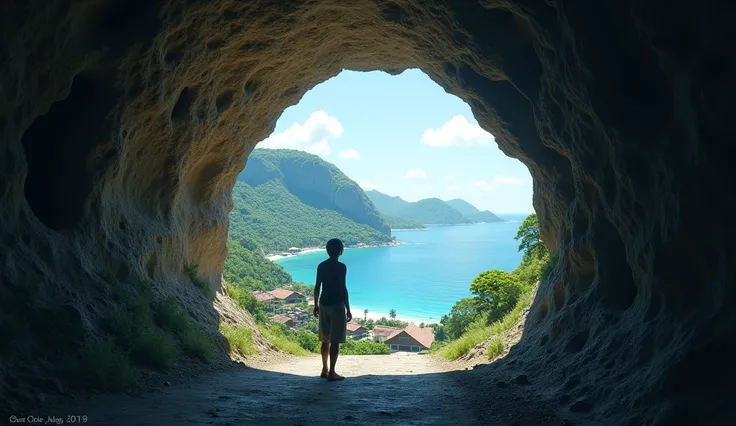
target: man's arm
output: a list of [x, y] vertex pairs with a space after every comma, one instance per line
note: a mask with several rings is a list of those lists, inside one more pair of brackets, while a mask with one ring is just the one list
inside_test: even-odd
[[347, 319], [348, 322], [352, 320], [352, 316], [349, 301], [348, 291], [347, 289], [346, 282], [347, 268], [345, 265], [344, 275], [343, 273], [342, 282], [343, 286], [345, 295], [344, 300], [345, 298], [345, 303]]
[[314, 304], [313, 315], [318, 318], [319, 313], [318, 302], [320, 291], [322, 281], [321, 276], [320, 269], [318, 266], [317, 271], [317, 272], [314, 291], [313, 296]]

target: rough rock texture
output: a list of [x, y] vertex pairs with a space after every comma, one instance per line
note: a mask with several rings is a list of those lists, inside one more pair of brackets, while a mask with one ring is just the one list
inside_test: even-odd
[[[667, 423], [707, 416], [723, 418], [733, 395], [736, 372], [730, 362], [736, 334], [734, 299], [733, 172], [729, 172], [726, 144], [734, 139], [728, 96], [735, 92], [733, 2], [538, 0], [441, 1], [437, 0], [183, 1], [16, 0], [0, 4], [0, 136], [0, 264], [3, 316], [10, 307], [57, 307], [92, 330], [100, 313], [110, 307], [109, 294], [99, 275], [106, 270], [122, 280], [149, 276], [167, 293], [194, 292], [183, 271], [187, 263], [198, 263], [202, 276], [216, 282], [224, 262], [230, 190], [255, 143], [269, 135], [279, 114], [314, 86], [344, 69], [397, 71], [418, 66], [445, 89], [468, 102], [480, 124], [495, 135], [502, 151], [528, 165], [534, 180], [534, 200], [545, 242], [560, 258], [552, 277], [541, 285], [522, 340], [490, 373], [513, 362], [560, 386], [574, 374], [572, 385], [593, 402], [592, 411], [614, 423]], [[3, 371], [38, 360], [38, 352], [23, 353], [13, 345], [3, 351]]]

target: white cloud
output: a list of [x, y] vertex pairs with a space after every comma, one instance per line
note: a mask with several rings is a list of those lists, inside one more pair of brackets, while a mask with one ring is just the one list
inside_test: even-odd
[[460, 187], [453, 185], [449, 186], [446, 188], [451, 191], [459, 191], [460, 189]]
[[423, 133], [420, 143], [433, 147], [448, 147], [452, 146], [463, 147], [469, 147], [479, 145], [488, 145], [495, 141], [493, 136], [478, 126], [470, 123], [463, 115], [457, 115], [445, 123], [438, 129], [426, 129]]
[[412, 169], [407, 171], [405, 177], [408, 179], [422, 179], [426, 178], [426, 172], [422, 169]]
[[348, 149], [344, 151], [343, 151], [338, 154], [338, 157], [342, 159], [358, 159], [360, 158], [360, 154], [354, 149]]
[[364, 181], [359, 182], [359, 184], [360, 187], [365, 190], [375, 190], [379, 188], [379, 185], [370, 182]]
[[340, 122], [334, 117], [329, 115], [324, 111], [320, 110], [312, 113], [308, 119], [302, 124], [294, 123], [291, 127], [280, 133], [274, 133], [258, 145], [263, 148], [279, 149], [295, 149], [304, 151], [323, 156], [328, 154], [332, 151], [329, 144], [331, 140], [340, 136], [343, 132], [343, 128]]
[[474, 187], [478, 188], [480, 190], [487, 191], [485, 190], [490, 190], [492, 187], [489, 183], [484, 180], [477, 180], [472, 183]]
[[441, 182], [446, 183], [452, 183], [456, 181], [455, 176], [451, 175], [447, 175], [441, 178]]
[[495, 175], [492, 180], [493, 184], [501, 185], [516, 184], [521, 184], [522, 180], [518, 178], [509, 176], [507, 176]]

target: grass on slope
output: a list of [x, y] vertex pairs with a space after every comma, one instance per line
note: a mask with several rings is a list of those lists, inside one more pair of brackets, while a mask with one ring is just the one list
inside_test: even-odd
[[269, 252], [284, 250], [290, 247], [307, 247], [322, 246], [331, 238], [339, 238], [347, 245], [362, 243], [370, 244], [391, 242], [392, 237], [366, 225], [359, 224], [332, 210], [314, 208], [303, 203], [286, 189], [280, 181], [272, 180], [254, 187], [242, 182], [236, 182], [233, 192], [234, 207], [230, 215], [230, 238], [239, 242], [244, 247], [251, 250], [262, 250]]
[[[438, 349], [436, 353], [449, 360], [455, 360], [467, 354], [473, 348], [492, 336], [501, 334], [509, 330], [518, 323], [524, 310], [531, 301], [533, 290], [527, 290], [522, 295], [517, 302], [514, 308], [509, 312], [500, 320], [486, 327], [471, 326], [471, 329], [467, 331], [459, 338]], [[501, 341], [502, 346], [504, 341]]]
[[233, 326], [223, 323], [220, 326], [220, 331], [230, 344], [230, 349], [244, 356], [254, 354], [258, 352], [258, 350], [253, 341], [253, 330], [240, 326]]
[[282, 350], [293, 355], [302, 356], [309, 355], [310, 353], [296, 342], [290, 339], [279, 331], [276, 327], [263, 325], [259, 324], [258, 326], [259, 330], [263, 336], [277, 347]]

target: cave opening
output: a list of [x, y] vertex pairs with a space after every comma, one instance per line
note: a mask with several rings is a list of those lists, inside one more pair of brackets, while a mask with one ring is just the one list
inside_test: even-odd
[[[297, 104], [284, 110], [271, 135], [256, 145], [235, 185], [224, 274], [227, 283], [257, 292], [273, 292], [275, 287], [296, 288], [311, 300], [317, 264], [326, 258], [323, 245], [331, 238], [340, 238], [348, 249], [341, 259], [350, 265], [349, 291], [357, 318], [376, 320], [392, 316], [419, 324], [438, 324], [460, 299], [472, 299], [470, 284], [479, 273], [497, 268], [511, 274], [523, 260], [515, 236], [522, 221], [533, 212], [531, 176], [525, 165], [500, 151], [494, 137], [478, 125], [468, 103], [446, 92], [419, 69], [409, 69], [399, 73], [345, 71], [307, 91]], [[295, 283], [281, 282], [279, 273], [265, 281], [246, 272], [246, 250], [273, 260], [290, 274]], [[468, 324], [473, 311], [461, 320]], [[386, 247], [398, 242], [399, 247]]]
[[[733, 398], [732, 384], [715, 373], [729, 368], [725, 349], [733, 339], [734, 230], [728, 216], [735, 202], [727, 189], [732, 179], [724, 149], [733, 130], [727, 93], [732, 93], [734, 68], [727, 44], [733, 30], [731, 4], [717, 1], [696, 9], [689, 3], [494, 1], [473, 2], [388, 0], [286, 2], [186, 1], [115, 3], [115, 7], [34, 0], [4, 4], [1, 36], [9, 48], [0, 53], [3, 72], [0, 130], [4, 132], [0, 192], [3, 203], [3, 281], [15, 283], [26, 273], [43, 287], [63, 289], [70, 298], [102, 288], [87, 284], [110, 257], [131, 267], [132, 276], [156, 278], [163, 292], [188, 295], [178, 302], [216, 331], [217, 309], [199, 299], [181, 275], [193, 263], [214, 288], [219, 284], [227, 254], [227, 231], [233, 185], [253, 148], [273, 131], [278, 116], [311, 88], [345, 69], [396, 73], [419, 67], [434, 81], [469, 104], [480, 126], [496, 136], [500, 150], [529, 167], [542, 238], [559, 256], [553, 279], [540, 285], [522, 341], [497, 369], [523, 370], [533, 383], [564, 384], [564, 390], [539, 393], [592, 420], [626, 417], [627, 424], [655, 424], [712, 414], [726, 418], [723, 409]], [[96, 59], [111, 64], [117, 71], [103, 76], [78, 72]], [[77, 304], [90, 325], [107, 307], [84, 300]], [[72, 240], [57, 232], [27, 232], [36, 217], [49, 228], [81, 237]], [[693, 382], [698, 389], [713, 389], [712, 399], [695, 401], [686, 393]], [[45, 267], [51, 256], [36, 257], [37, 247], [54, 247], [54, 260], [65, 267]], [[510, 388], [508, 376], [495, 385]], [[91, 198], [101, 209], [86, 209]], [[84, 220], [99, 213], [100, 221]]]

